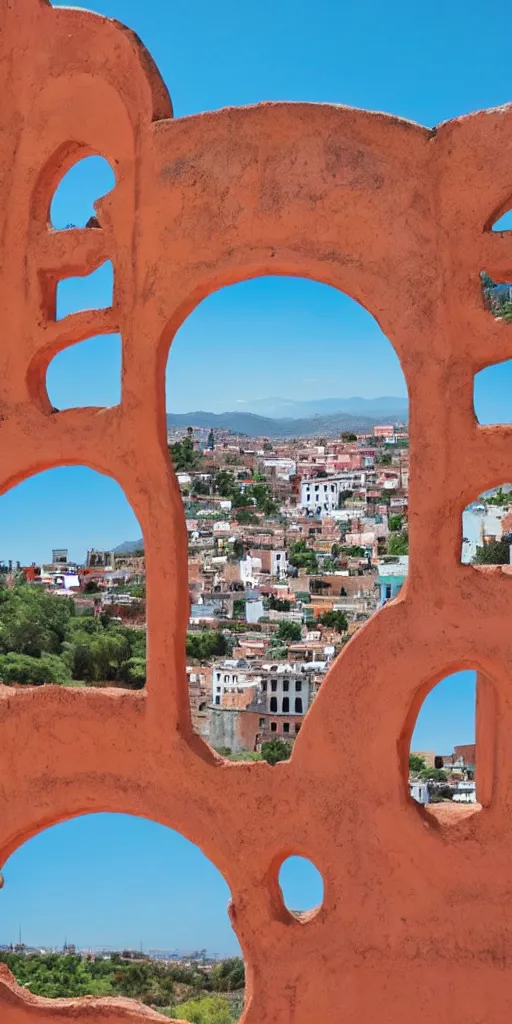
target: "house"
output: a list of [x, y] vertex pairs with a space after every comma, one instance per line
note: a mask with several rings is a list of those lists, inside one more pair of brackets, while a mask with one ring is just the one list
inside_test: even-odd
[[377, 584], [380, 589], [380, 606], [384, 605], [388, 601], [396, 597], [400, 591], [407, 577], [409, 557], [407, 554], [402, 556], [386, 556], [379, 561], [378, 568]]

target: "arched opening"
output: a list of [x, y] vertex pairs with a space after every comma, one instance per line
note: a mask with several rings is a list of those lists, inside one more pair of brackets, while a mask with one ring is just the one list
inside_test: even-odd
[[88, 275], [81, 277], [71, 277], [60, 280], [57, 285], [56, 298], [56, 317], [58, 321], [68, 315], [91, 309], [106, 309], [112, 306], [114, 277], [112, 261], [105, 261], [102, 265]]
[[502, 567], [501, 571], [505, 573], [511, 572], [512, 528], [512, 483], [506, 483], [480, 496], [462, 511], [462, 540], [461, 561], [465, 564], [470, 564], [476, 567], [490, 565]]
[[297, 916], [320, 909], [324, 899], [324, 884], [322, 876], [311, 860], [301, 856], [292, 856], [285, 859], [281, 865], [279, 872], [279, 882], [284, 904], [291, 913]]
[[172, 343], [167, 370], [168, 445], [182, 495], [188, 534], [190, 614], [187, 644], [188, 675], [193, 709], [199, 677], [209, 708], [201, 720], [193, 711], [194, 726], [212, 746], [232, 759], [286, 760], [325, 674], [348, 637], [382, 605], [380, 578], [393, 573], [394, 594], [405, 580], [408, 562], [407, 499], [408, 474], [407, 389], [397, 356], [371, 315], [353, 300], [329, 286], [298, 278], [264, 277], [220, 289], [199, 304], [178, 331]]
[[46, 377], [46, 386], [49, 399], [53, 408], [60, 411], [70, 408], [89, 406], [103, 406], [107, 407], [119, 404], [121, 400], [122, 343], [120, 334], [109, 334], [94, 337], [66, 348], [53, 358], [48, 366]]
[[439, 681], [427, 694], [420, 708], [411, 740], [408, 769], [408, 786], [411, 797], [418, 803], [440, 811], [441, 815], [463, 808], [477, 810], [490, 804], [493, 792], [496, 739], [495, 733], [497, 712], [495, 688], [491, 680], [481, 673], [473, 670], [464, 670], [449, 675]]
[[[173, 830], [144, 819], [118, 814], [94, 814], [76, 818], [43, 831], [18, 848], [4, 867], [5, 884], [1, 894], [3, 948], [0, 952], [0, 962], [6, 962], [18, 982], [35, 995], [61, 999], [87, 995], [129, 997], [179, 1019], [195, 1022], [194, 1010], [199, 1000], [204, 1000], [203, 1009], [224, 1012], [226, 1021], [237, 1021], [243, 1009], [245, 977], [240, 948], [227, 914], [230, 892], [222, 875], [200, 849]], [[137, 865], [151, 864], [151, 871], [137, 872]], [[88, 880], [86, 885], [77, 884], [80, 878]]]
[[495, 282], [485, 270], [480, 273], [483, 301], [485, 308], [496, 318], [508, 323], [512, 322], [512, 283], [506, 282]]
[[[54, 683], [66, 686], [116, 686], [139, 690], [146, 681], [145, 592], [145, 565], [141, 541], [126, 545], [126, 538], [140, 536], [140, 527], [119, 485], [108, 477], [81, 466], [59, 468], [32, 476], [0, 497], [0, 534], [3, 540], [0, 555], [0, 680], [9, 685]], [[102, 508], [101, 516], [91, 515], [91, 510]]]
[[91, 218], [96, 219], [94, 202], [113, 189], [116, 183], [114, 172], [107, 160], [99, 156], [90, 156], [77, 161], [62, 178], [52, 198], [50, 212], [51, 223], [54, 229], [78, 228], [86, 227]]
[[510, 401], [510, 396], [512, 385], [512, 360], [505, 360], [487, 366], [474, 376], [474, 410], [479, 424], [484, 425], [504, 424], [512, 422], [512, 405]]

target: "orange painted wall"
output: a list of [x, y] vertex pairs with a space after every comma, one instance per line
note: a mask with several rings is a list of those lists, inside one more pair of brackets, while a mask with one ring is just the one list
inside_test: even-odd
[[[57, 465], [85, 464], [118, 480], [145, 534], [149, 621], [148, 689], [140, 692], [43, 687], [35, 691], [0, 689], [0, 860], [41, 829], [77, 814], [108, 810], [146, 816], [178, 830], [200, 846], [223, 874], [232, 892], [232, 918], [249, 970], [244, 1024], [453, 1024], [510, 1024], [512, 993], [507, 968], [511, 957], [512, 709], [510, 690], [512, 591], [508, 574], [460, 565], [461, 512], [470, 499], [512, 477], [512, 426], [480, 427], [473, 412], [473, 377], [485, 365], [512, 358], [512, 329], [483, 309], [479, 273], [484, 267], [494, 280], [512, 279], [510, 236], [489, 230], [510, 202], [512, 106], [473, 115], [431, 129], [384, 115], [339, 106], [273, 103], [173, 120], [170, 99], [150, 57], [135, 36], [118, 24], [77, 9], [52, 8], [43, 0], [3, 1], [0, 7], [0, 181], [2, 345], [0, 349], [0, 487], [4, 491], [32, 474]], [[346, 645], [315, 698], [287, 764], [226, 764], [192, 732], [186, 680], [187, 540], [180, 494], [166, 448], [164, 370], [173, 335], [200, 300], [224, 285], [269, 273], [309, 277], [347, 292], [376, 316], [399, 356], [410, 393], [410, 571], [406, 587]], [[477, 667], [487, 682], [478, 716], [491, 715], [492, 728], [476, 724], [486, 744], [485, 810], [457, 816], [423, 811], [408, 799], [406, 768], [410, 737], [423, 697], [441, 677], [462, 667]], [[45, 370], [55, 353], [90, 336], [120, 331], [123, 343], [122, 403], [112, 408], [53, 411], [45, 388]], [[6, 1024], [47, 1024], [68, 1020], [107, 1024], [163, 1019], [123, 1000], [48, 1003], [19, 988], [2, 968], [0, 976], [0, 1020]], [[48, 210], [57, 184], [70, 165], [89, 153], [102, 153], [116, 170], [117, 186], [95, 205], [100, 228], [53, 231]], [[90, 272], [107, 259], [114, 261], [114, 306], [55, 319], [56, 281]], [[277, 878], [280, 864], [290, 853], [310, 857], [324, 877], [325, 898], [319, 911], [299, 920], [284, 907]]]

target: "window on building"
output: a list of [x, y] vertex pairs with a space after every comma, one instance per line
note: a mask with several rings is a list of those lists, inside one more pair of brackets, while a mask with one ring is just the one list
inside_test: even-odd
[[272, 692], [276, 692], [277, 690], [277, 680], [272, 680], [271, 683], [271, 688]]
[[277, 723], [275, 722], [271, 722], [271, 727], [270, 725], [271, 731], [272, 732], [277, 732]]
[[215, 700], [215, 704], [218, 705], [220, 704], [220, 699], [221, 701], [220, 695], [216, 695]]
[[289, 682], [288, 680], [284, 680], [282, 686], [284, 692], [288, 692], [289, 690]]
[[273, 714], [277, 712], [277, 698], [275, 697], [271, 697], [270, 702], [270, 710]]
[[289, 699], [288, 697], [284, 697], [282, 701], [282, 712], [285, 713], [289, 713]]
[[285, 733], [289, 733], [290, 729], [290, 723], [286, 722], [284, 723], [283, 724], [283, 732]]
[[297, 680], [295, 683], [295, 688], [296, 692], [301, 692], [302, 688], [302, 682], [301, 680]]
[[228, 675], [224, 675], [224, 682], [226, 685], [229, 681], [229, 677]]
[[296, 698], [295, 701], [295, 713], [302, 714], [303, 709], [302, 704], [302, 698]]
[[385, 595], [386, 599], [387, 600], [391, 599], [392, 593], [392, 589], [391, 585], [386, 585], [385, 591]]
[[219, 693], [221, 692], [221, 686], [217, 686], [216, 688], [216, 692]]
[[301, 727], [301, 723], [295, 723], [295, 732], [297, 735], [300, 731]]
[[265, 725], [265, 718], [259, 718], [259, 728], [263, 728]]
[[266, 692], [267, 690], [267, 682], [265, 679], [263, 682], [262, 680], [261, 686], [262, 692]]
[[216, 674], [216, 678], [220, 683], [221, 678], [221, 674], [222, 673], [218, 672]]

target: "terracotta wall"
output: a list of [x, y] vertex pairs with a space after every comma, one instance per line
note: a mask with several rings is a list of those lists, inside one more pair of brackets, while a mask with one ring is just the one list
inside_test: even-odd
[[[0, 860], [40, 830], [79, 813], [109, 810], [145, 816], [185, 833], [216, 864], [231, 888], [232, 920], [246, 959], [248, 982], [244, 1024], [405, 1024], [413, 1019], [425, 1024], [510, 1024], [512, 993], [507, 969], [511, 958], [512, 706], [510, 691], [512, 588], [507, 574], [460, 564], [462, 508], [476, 495], [512, 478], [512, 426], [479, 427], [473, 409], [473, 375], [488, 364], [512, 358], [512, 329], [483, 307], [479, 274], [484, 267], [494, 280], [512, 280], [511, 234], [491, 232], [492, 223], [510, 205], [512, 108], [507, 106], [428, 128], [388, 116], [340, 106], [270, 103], [173, 120], [170, 100], [153, 62], [136, 37], [114, 21], [34, 0], [4, 1], [0, 7], [0, 202], [2, 345], [0, 349], [0, 490], [56, 465], [85, 464], [118, 480], [142, 527], [147, 556], [148, 688], [140, 692], [44, 687], [35, 691], [0, 689]], [[179, 489], [167, 454], [163, 374], [172, 336], [202, 299], [223, 285], [266, 274], [300, 275], [342, 289], [372, 312], [393, 344], [407, 379], [410, 399], [410, 574], [402, 592], [357, 633], [329, 672], [299, 734], [290, 763], [227, 764], [192, 732], [186, 680], [187, 538]], [[407, 757], [416, 715], [427, 692], [443, 676], [466, 666], [480, 670], [477, 728], [483, 810], [436, 818], [408, 798]], [[88, 337], [120, 331], [123, 343], [123, 401], [110, 409], [52, 410], [44, 374], [54, 354]], [[101, 153], [115, 169], [117, 185], [95, 205], [100, 228], [54, 231], [48, 226], [51, 197], [64, 172], [88, 153]], [[48, 1003], [17, 987], [2, 969], [0, 983], [1, 1024], [49, 1024], [62, 1019], [107, 1024], [159, 1018], [152, 1012], [125, 1002]], [[57, 280], [91, 272], [108, 258], [114, 262], [115, 288], [113, 307], [54, 319]], [[300, 919], [285, 907], [278, 882], [280, 863], [292, 853], [312, 859], [324, 878], [323, 906]]]

